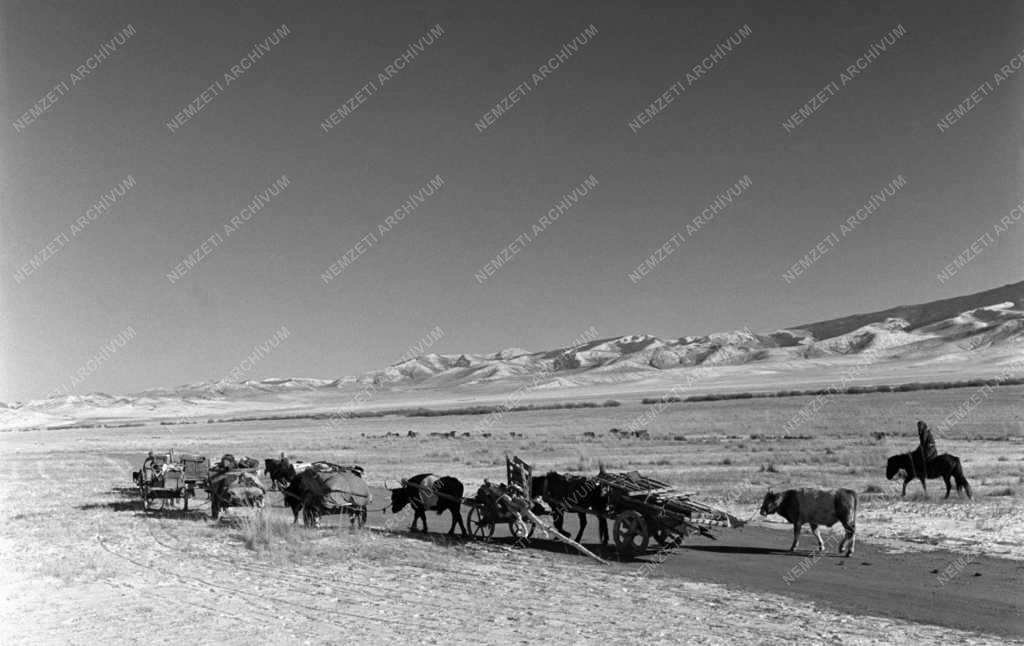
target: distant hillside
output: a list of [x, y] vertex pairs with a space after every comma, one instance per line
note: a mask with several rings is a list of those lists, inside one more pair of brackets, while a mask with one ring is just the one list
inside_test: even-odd
[[663, 339], [644, 333], [581, 342], [573, 346], [535, 352], [514, 347], [492, 353], [422, 354], [377, 371], [339, 379], [269, 378], [239, 382], [203, 382], [121, 396], [101, 393], [63, 396], [0, 407], [0, 428], [61, 425], [84, 419], [192, 418], [259, 410], [305, 410], [313, 406], [348, 407], [383, 396], [420, 397], [457, 395], [467, 402], [484, 393], [512, 392], [516, 396], [557, 396], [562, 392], [622, 392], [643, 384], [662, 390], [681, 384], [707, 392], [728, 383], [776, 388], [788, 379], [803, 382], [832, 378], [841, 363], [888, 375], [955, 374], [958, 379], [987, 375], [1024, 375], [1024, 282], [966, 296], [839, 318], [763, 334], [746, 330]]
[[805, 330], [817, 339], [825, 339], [842, 335], [868, 324], [892, 318], [905, 320], [909, 325], [907, 330], [911, 331], [955, 316], [963, 312], [1004, 302], [1013, 302], [1020, 309], [1024, 303], [1024, 281], [973, 294], [914, 305], [904, 305], [877, 312], [851, 315], [809, 324], [791, 326], [791, 329]]

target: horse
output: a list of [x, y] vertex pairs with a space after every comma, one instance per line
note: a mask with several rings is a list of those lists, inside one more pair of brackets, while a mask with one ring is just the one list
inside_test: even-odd
[[599, 519], [599, 535], [602, 545], [608, 544], [609, 538], [607, 519], [602, 515], [608, 506], [607, 493], [596, 479], [582, 476], [566, 475], [551, 471], [544, 475], [531, 477], [531, 495], [535, 497], [539, 496], [551, 507], [554, 526], [562, 535], [568, 537], [569, 533], [563, 527], [565, 512], [574, 511], [578, 514], [580, 528], [574, 540], [579, 542], [586, 528], [588, 512], [597, 514]]
[[972, 493], [970, 485], [963, 473], [960, 457], [945, 453], [939, 455], [922, 465], [920, 453], [916, 451], [890, 456], [887, 461], [886, 478], [891, 481], [901, 471], [905, 474], [901, 496], [905, 496], [907, 484], [914, 479], [920, 479], [923, 487], [926, 492], [926, 479], [943, 478], [946, 486], [946, 494], [944, 498], [948, 499], [951, 491], [951, 476], [955, 481], [958, 494], [965, 492], [968, 498], [972, 498]]
[[419, 474], [401, 481], [401, 487], [389, 488], [392, 493], [391, 513], [398, 513], [408, 504], [415, 511], [410, 532], [417, 532], [417, 523], [422, 519], [423, 533], [427, 533], [426, 510], [435, 510], [439, 516], [445, 511], [450, 511], [452, 520], [448, 535], [453, 535], [457, 524], [465, 537], [468, 533], [462, 519], [461, 508], [464, 486], [458, 479], [450, 476], [438, 476], [431, 474]]

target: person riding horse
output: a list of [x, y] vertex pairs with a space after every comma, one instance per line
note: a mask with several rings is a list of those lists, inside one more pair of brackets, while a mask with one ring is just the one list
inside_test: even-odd
[[924, 421], [918, 420], [917, 427], [919, 438], [919, 447], [913, 452], [918, 454], [922, 469], [923, 476], [927, 478], [927, 466], [928, 462], [936, 458], [938, 454], [935, 441], [931, 430]]
[[933, 459], [938, 455], [934, 438], [931, 430], [924, 421], [918, 421], [917, 426], [920, 443], [919, 449], [925, 460], [929, 460]]

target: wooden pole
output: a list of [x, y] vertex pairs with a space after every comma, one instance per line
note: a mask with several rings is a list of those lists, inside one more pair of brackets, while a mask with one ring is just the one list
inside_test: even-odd
[[569, 538], [564, 536], [558, 531], [542, 522], [539, 518], [530, 511], [526, 510], [523, 515], [542, 528], [546, 534], [550, 534], [559, 541], [566, 543], [570, 545], [582, 553], [588, 555], [604, 565], [610, 564], [596, 555], [575, 541]]

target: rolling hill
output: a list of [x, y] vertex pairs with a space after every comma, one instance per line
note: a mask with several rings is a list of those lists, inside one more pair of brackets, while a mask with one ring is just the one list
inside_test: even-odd
[[595, 398], [624, 393], [657, 392], [680, 388], [702, 392], [748, 389], [772, 390], [791, 386], [827, 383], [840, 371], [854, 367], [862, 382], [887, 383], [895, 380], [962, 379], [983, 376], [1024, 375], [1024, 281], [970, 295], [827, 320], [764, 333], [745, 330], [664, 339], [644, 333], [590, 340], [574, 346], [534, 352], [515, 347], [489, 353], [425, 354], [362, 375], [330, 379], [297, 378], [204, 382], [117, 396], [100, 393], [62, 396], [16, 404], [0, 404], [0, 428], [60, 425], [90, 419], [197, 419], [205, 416], [250, 414], [261, 411], [334, 411], [388, 405], [415, 405], [440, 402], [501, 401], [514, 393], [517, 398]]

